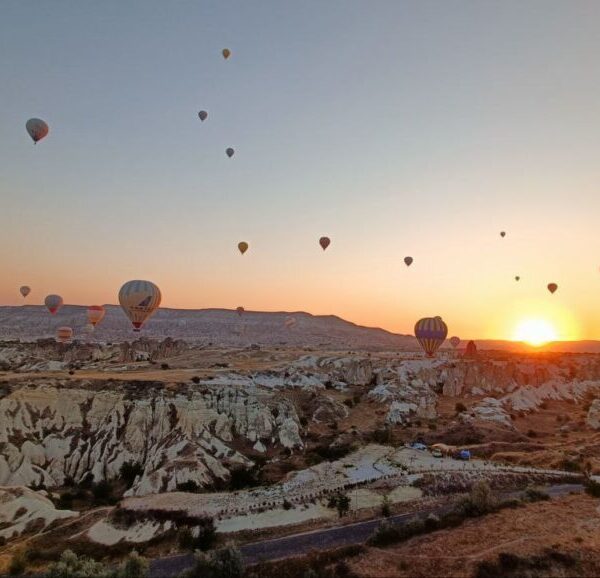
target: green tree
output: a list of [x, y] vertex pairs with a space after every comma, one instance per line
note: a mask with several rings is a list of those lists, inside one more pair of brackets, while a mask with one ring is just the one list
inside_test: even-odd
[[197, 553], [194, 567], [181, 573], [180, 578], [241, 578], [244, 574], [244, 565], [241, 553], [235, 545], [229, 544], [207, 553]]
[[337, 498], [336, 503], [336, 507], [340, 518], [347, 514], [350, 508], [350, 498], [344, 494], [340, 494]]

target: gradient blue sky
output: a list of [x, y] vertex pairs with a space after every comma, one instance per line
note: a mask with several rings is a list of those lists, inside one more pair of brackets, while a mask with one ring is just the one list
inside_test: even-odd
[[[32, 285], [31, 303], [40, 303], [47, 292], [59, 292], [68, 303], [114, 303], [120, 284], [131, 278], [149, 278], [161, 286], [165, 306], [295, 310], [336, 314], [359, 323], [410, 333], [417, 317], [442, 314], [453, 332], [465, 337], [510, 337], [517, 320], [539, 316], [556, 324], [560, 338], [600, 337], [600, 66], [600, 3], [596, 1], [345, 1], [45, 2], [4, 0], [0, 20], [0, 262], [0, 304], [19, 304], [18, 285]], [[51, 134], [34, 148], [23, 127], [32, 115], [49, 122]], [[333, 244], [324, 254], [316, 242], [321, 235], [330, 235]], [[243, 258], [235, 247], [241, 239], [252, 246]], [[551, 297], [544, 287], [553, 280], [560, 290]], [[416, 258], [410, 270], [401, 263], [406, 254]], [[211, 115], [202, 125], [196, 115], [203, 108]], [[227, 62], [219, 54], [225, 46], [233, 51]], [[229, 145], [237, 150], [233, 160], [224, 155]]]

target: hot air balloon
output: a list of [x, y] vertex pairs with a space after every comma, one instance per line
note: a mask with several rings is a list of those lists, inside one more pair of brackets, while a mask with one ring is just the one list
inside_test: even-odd
[[201, 121], [205, 121], [208, 116], [208, 115], [207, 111], [201, 110], [203, 111], [199, 111], [198, 115]]
[[449, 339], [451, 346], [455, 349], [458, 347], [461, 341], [461, 340], [458, 336], [454, 336]]
[[240, 252], [242, 255], [248, 250], [249, 246], [247, 242], [246, 242], [243, 241], [238, 243], [238, 248]]
[[61, 296], [52, 294], [46, 297], [44, 303], [47, 308], [52, 315], [56, 314], [59, 309], [63, 306], [63, 300]]
[[135, 332], [139, 331], [147, 320], [156, 310], [159, 306], [161, 301], [161, 293], [158, 287], [152, 282], [143, 280], [132, 280], [124, 284], [119, 291], [119, 302], [122, 308], [131, 321]]
[[233, 156], [235, 153], [234, 149], [230, 147], [226, 149], [226, 153], [229, 158], [233, 157]]
[[65, 343], [70, 341], [73, 336], [73, 332], [72, 328], [67, 326], [57, 328], [57, 333], [56, 340], [61, 343]]
[[413, 258], [409, 256], [408, 256], [404, 258], [404, 263], [407, 265], [405, 266], [410, 266], [413, 262]]
[[236, 309], [236, 311], [240, 317], [243, 315], [245, 311], [244, 307], [240, 306], [239, 305]]
[[415, 326], [415, 336], [428, 357], [433, 357], [435, 352], [442, 344], [446, 338], [448, 329], [446, 325], [439, 316], [434, 318], [424, 318], [418, 321]]
[[331, 242], [331, 240], [327, 237], [322, 237], [319, 239], [319, 243], [323, 250], [326, 250], [330, 244]]
[[501, 231], [500, 234], [500, 235], [503, 239], [506, 235], [506, 232], [505, 231]]
[[103, 306], [90, 306], [87, 311], [87, 315], [89, 323], [94, 327], [104, 318], [105, 314], [105, 310]]
[[228, 49], [226, 48], [222, 50], [222, 54], [224, 58], [224, 59], [228, 59], [230, 57], [231, 53], [232, 52]]
[[297, 321], [296, 320], [294, 317], [288, 316], [286, 318], [284, 323], [287, 328], [290, 329], [295, 325]]
[[515, 276], [515, 280], [518, 281], [520, 281], [520, 276]]
[[35, 144], [40, 140], [47, 136], [49, 129], [48, 125], [43, 120], [36, 118], [30, 118], [26, 123], [26, 129], [30, 136], [33, 140]]
[[28, 286], [21, 286], [19, 290], [22, 296], [25, 298], [30, 294], [31, 290], [32, 289]]
[[550, 283], [547, 285], [547, 289], [553, 294], [558, 288], [558, 285], [555, 283]]

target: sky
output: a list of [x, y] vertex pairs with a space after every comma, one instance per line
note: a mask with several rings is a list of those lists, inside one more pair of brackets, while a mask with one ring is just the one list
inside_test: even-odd
[[[442, 315], [451, 333], [466, 338], [511, 338], [522, 320], [542, 319], [552, 323], [559, 339], [600, 338], [600, 66], [600, 4], [595, 0], [450, 0], [367, 0], [109, 1], [104, 2], [4, 0], [0, 24], [0, 305], [22, 304], [18, 286], [29, 283], [33, 290], [27, 302], [41, 303], [47, 293], [60, 293], [68, 304], [116, 303], [119, 287], [129, 279], [151, 279], [162, 289], [163, 306], [178, 308], [221, 307], [334, 314], [360, 324], [411, 334], [419, 317]], [[42, 117], [50, 126], [50, 135], [34, 147], [23, 126], [29, 117]], [[317, 243], [323, 234], [333, 241], [324, 253]], [[243, 258], [236, 249], [242, 239], [251, 245]], [[560, 286], [553, 296], [545, 288], [550, 281]], [[203, 124], [196, 115], [202, 108], [210, 114]], [[233, 53], [226, 62], [220, 52], [226, 46]], [[402, 262], [407, 254], [415, 259], [408, 269]], [[231, 160], [224, 153], [228, 146], [237, 151]]]

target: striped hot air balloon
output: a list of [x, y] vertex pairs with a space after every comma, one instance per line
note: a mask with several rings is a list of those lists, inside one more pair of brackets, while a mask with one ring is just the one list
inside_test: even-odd
[[458, 336], [454, 336], [449, 339], [450, 343], [454, 350], [455, 349], [460, 345], [461, 340]]
[[105, 315], [105, 310], [103, 306], [97, 306], [93, 305], [88, 308], [87, 313], [88, 320], [90, 325], [94, 327], [100, 322], [101, 322]]
[[433, 357], [438, 348], [442, 345], [447, 335], [448, 329], [446, 325], [440, 317], [424, 318], [418, 321], [415, 326], [415, 335], [421, 346], [428, 357]]
[[52, 315], [56, 314], [59, 309], [63, 306], [63, 300], [61, 296], [53, 294], [46, 296], [44, 303], [47, 308]]
[[119, 291], [119, 302], [122, 308], [131, 321], [135, 332], [140, 331], [143, 325], [147, 320], [156, 310], [160, 306], [161, 298], [161, 293], [158, 287], [152, 282], [143, 280], [132, 280], [124, 284]]
[[28, 286], [21, 286], [19, 290], [22, 296], [25, 298], [30, 294], [31, 290], [32, 289]]
[[57, 330], [56, 340], [60, 343], [65, 343], [71, 341], [73, 334], [73, 328], [66, 326], [61, 326]]

